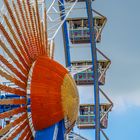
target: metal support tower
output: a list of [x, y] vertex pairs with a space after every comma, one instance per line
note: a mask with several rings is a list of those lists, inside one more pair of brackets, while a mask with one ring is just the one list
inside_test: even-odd
[[[95, 113], [95, 134], [96, 132], [95, 136], [95, 140], [100, 140], [100, 111], [99, 107], [100, 109], [99, 93], [98, 76], [98, 68], [97, 61], [96, 44], [96, 39], [94, 31], [94, 25], [92, 9], [91, 3], [92, 4], [90, 0], [86, 0], [86, 8], [87, 10], [88, 22], [90, 30], [90, 39], [91, 49], [92, 61], [92, 65], [94, 76], [94, 95], [95, 111], [94, 109]], [[67, 26], [66, 21], [65, 21], [62, 27], [64, 43], [64, 47], [66, 54], [65, 53], [66, 65], [67, 67], [71, 66], [70, 53], [70, 49], [68, 35]], [[59, 6], [61, 13], [61, 18], [62, 16], [61, 20], [62, 20], [66, 17], [64, 16], [63, 16], [65, 12], [64, 1], [65, 0], [60, 0], [61, 4], [61, 6]]]
[[95, 115], [95, 140], [100, 140], [100, 111], [99, 107], [100, 109], [99, 93], [98, 77], [98, 71], [97, 58], [96, 45], [94, 27], [94, 23], [92, 9], [92, 4], [91, 0], [86, 0], [87, 15], [88, 17], [88, 23], [90, 31], [90, 42], [91, 46], [92, 60], [93, 69], [94, 79], [94, 95], [95, 111], [94, 109]]

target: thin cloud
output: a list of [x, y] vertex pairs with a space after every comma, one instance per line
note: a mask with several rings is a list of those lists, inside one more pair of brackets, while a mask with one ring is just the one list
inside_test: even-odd
[[117, 94], [113, 94], [115, 95], [111, 97], [113, 101], [114, 105], [113, 111], [118, 112], [123, 112], [130, 108], [131, 107], [140, 107], [140, 89], [132, 92], [129, 92], [126, 94], [123, 93], [118, 95]]

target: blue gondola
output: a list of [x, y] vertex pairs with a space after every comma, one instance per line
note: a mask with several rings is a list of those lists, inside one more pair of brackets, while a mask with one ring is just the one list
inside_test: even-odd
[[[67, 21], [69, 24], [69, 33], [70, 39], [73, 44], [89, 43], [90, 43], [90, 33], [88, 25], [88, 19], [86, 18], [71, 18], [73, 19], [69, 18], [71, 19], [67, 19]], [[94, 17], [94, 25], [95, 23], [94, 29], [96, 38], [96, 42], [99, 43], [101, 42], [101, 31], [103, 27], [105, 22], [105, 18], [103, 17], [96, 16], [98, 17]]]
[[[74, 77], [75, 81], [77, 84], [78, 85], [90, 85], [94, 83], [94, 77], [93, 73], [92, 68], [90, 68], [86, 70], [75, 75]], [[99, 78], [101, 74], [104, 70], [105, 70], [110, 62], [107, 60], [99, 60], [98, 63], [98, 70], [99, 68], [98, 72]], [[92, 62], [90, 61], [73, 61], [72, 64], [72, 66], [83, 66], [92, 65]], [[99, 81], [99, 85], [104, 85], [105, 83], [105, 72], [102, 77]]]
[[[79, 112], [79, 116], [77, 122], [78, 128], [83, 129], [90, 129], [95, 128], [95, 118], [94, 109], [94, 105], [92, 104], [82, 104], [81, 106], [80, 104]], [[100, 107], [100, 113], [101, 117], [107, 112], [110, 107], [110, 104], [101, 104]], [[108, 112], [102, 120], [101, 123], [101, 128], [106, 129], [108, 124]]]

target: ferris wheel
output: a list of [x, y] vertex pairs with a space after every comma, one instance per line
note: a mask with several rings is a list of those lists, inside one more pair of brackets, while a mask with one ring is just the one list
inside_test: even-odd
[[[102, 129], [107, 128], [108, 114], [111, 110], [113, 106], [112, 102], [99, 86], [105, 84], [105, 74], [111, 63], [110, 59], [96, 47], [96, 43], [101, 43], [101, 34], [106, 22], [106, 18], [98, 12], [91, 8], [91, 1], [77, 0], [54, 0], [50, 1], [40, 0], [24, 0], [20, 1], [16, 0], [11, 1], [9, 0], [3, 0], [0, 15], [0, 79], [0, 118], [1, 120], [0, 139], [5, 139], [10, 140], [15, 139], [24, 140], [29, 139], [42, 140], [46, 139], [53, 140], [74, 139], [74, 136], [83, 139], [85, 138], [71, 131], [74, 126], [80, 129], [95, 129], [96, 133], [95, 139], [100, 140], [100, 133], [101, 131], [107, 140], [108, 138]], [[71, 61], [71, 49], [74, 44], [78, 45], [91, 44], [91, 50], [93, 55], [91, 60]], [[95, 104], [80, 104], [79, 108], [79, 96], [76, 84], [79, 85], [94, 85], [95, 91]], [[62, 28], [63, 41], [65, 54], [66, 68], [54, 60], [54, 51], [57, 46], [54, 40]], [[69, 15], [84, 8], [76, 8], [77, 3], [86, 3], [87, 17], [76, 18]], [[107, 103], [99, 103], [99, 91], [105, 99], [106, 97]], [[96, 53], [97, 53], [101, 56], [102, 60], [97, 60]], [[94, 18], [92, 14], [93, 11], [96, 15]]]

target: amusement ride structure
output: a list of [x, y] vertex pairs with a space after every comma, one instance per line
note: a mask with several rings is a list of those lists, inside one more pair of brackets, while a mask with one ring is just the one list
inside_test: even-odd
[[[95, 1], [87, 0], [7, 0], [3, 0], [0, 15], [0, 96], [0, 140], [11, 140], [15, 139], [24, 140], [32, 139], [39, 140], [87, 140], [86, 136], [82, 136], [73, 130], [74, 126], [80, 129], [95, 129], [95, 140], [100, 140], [101, 132], [105, 139], [110, 140], [104, 131], [108, 126], [108, 114], [114, 105], [107, 95], [101, 88], [105, 83], [105, 78], [107, 70], [111, 63], [110, 59], [98, 48], [96, 47], [96, 43], [100, 43], [102, 39], [102, 31], [108, 19], [91, 7]], [[61, 29], [62, 31], [65, 59], [65, 67], [54, 60], [55, 50], [57, 46], [54, 41]], [[82, 86], [89, 86], [94, 89], [94, 96], [93, 103], [82, 104], [79, 102], [81, 91], [76, 88]], [[77, 14], [77, 11], [86, 13], [84, 17], [83, 14]], [[89, 51], [82, 52], [82, 48], [85, 48]], [[77, 56], [79, 58], [75, 60], [73, 56]]]

